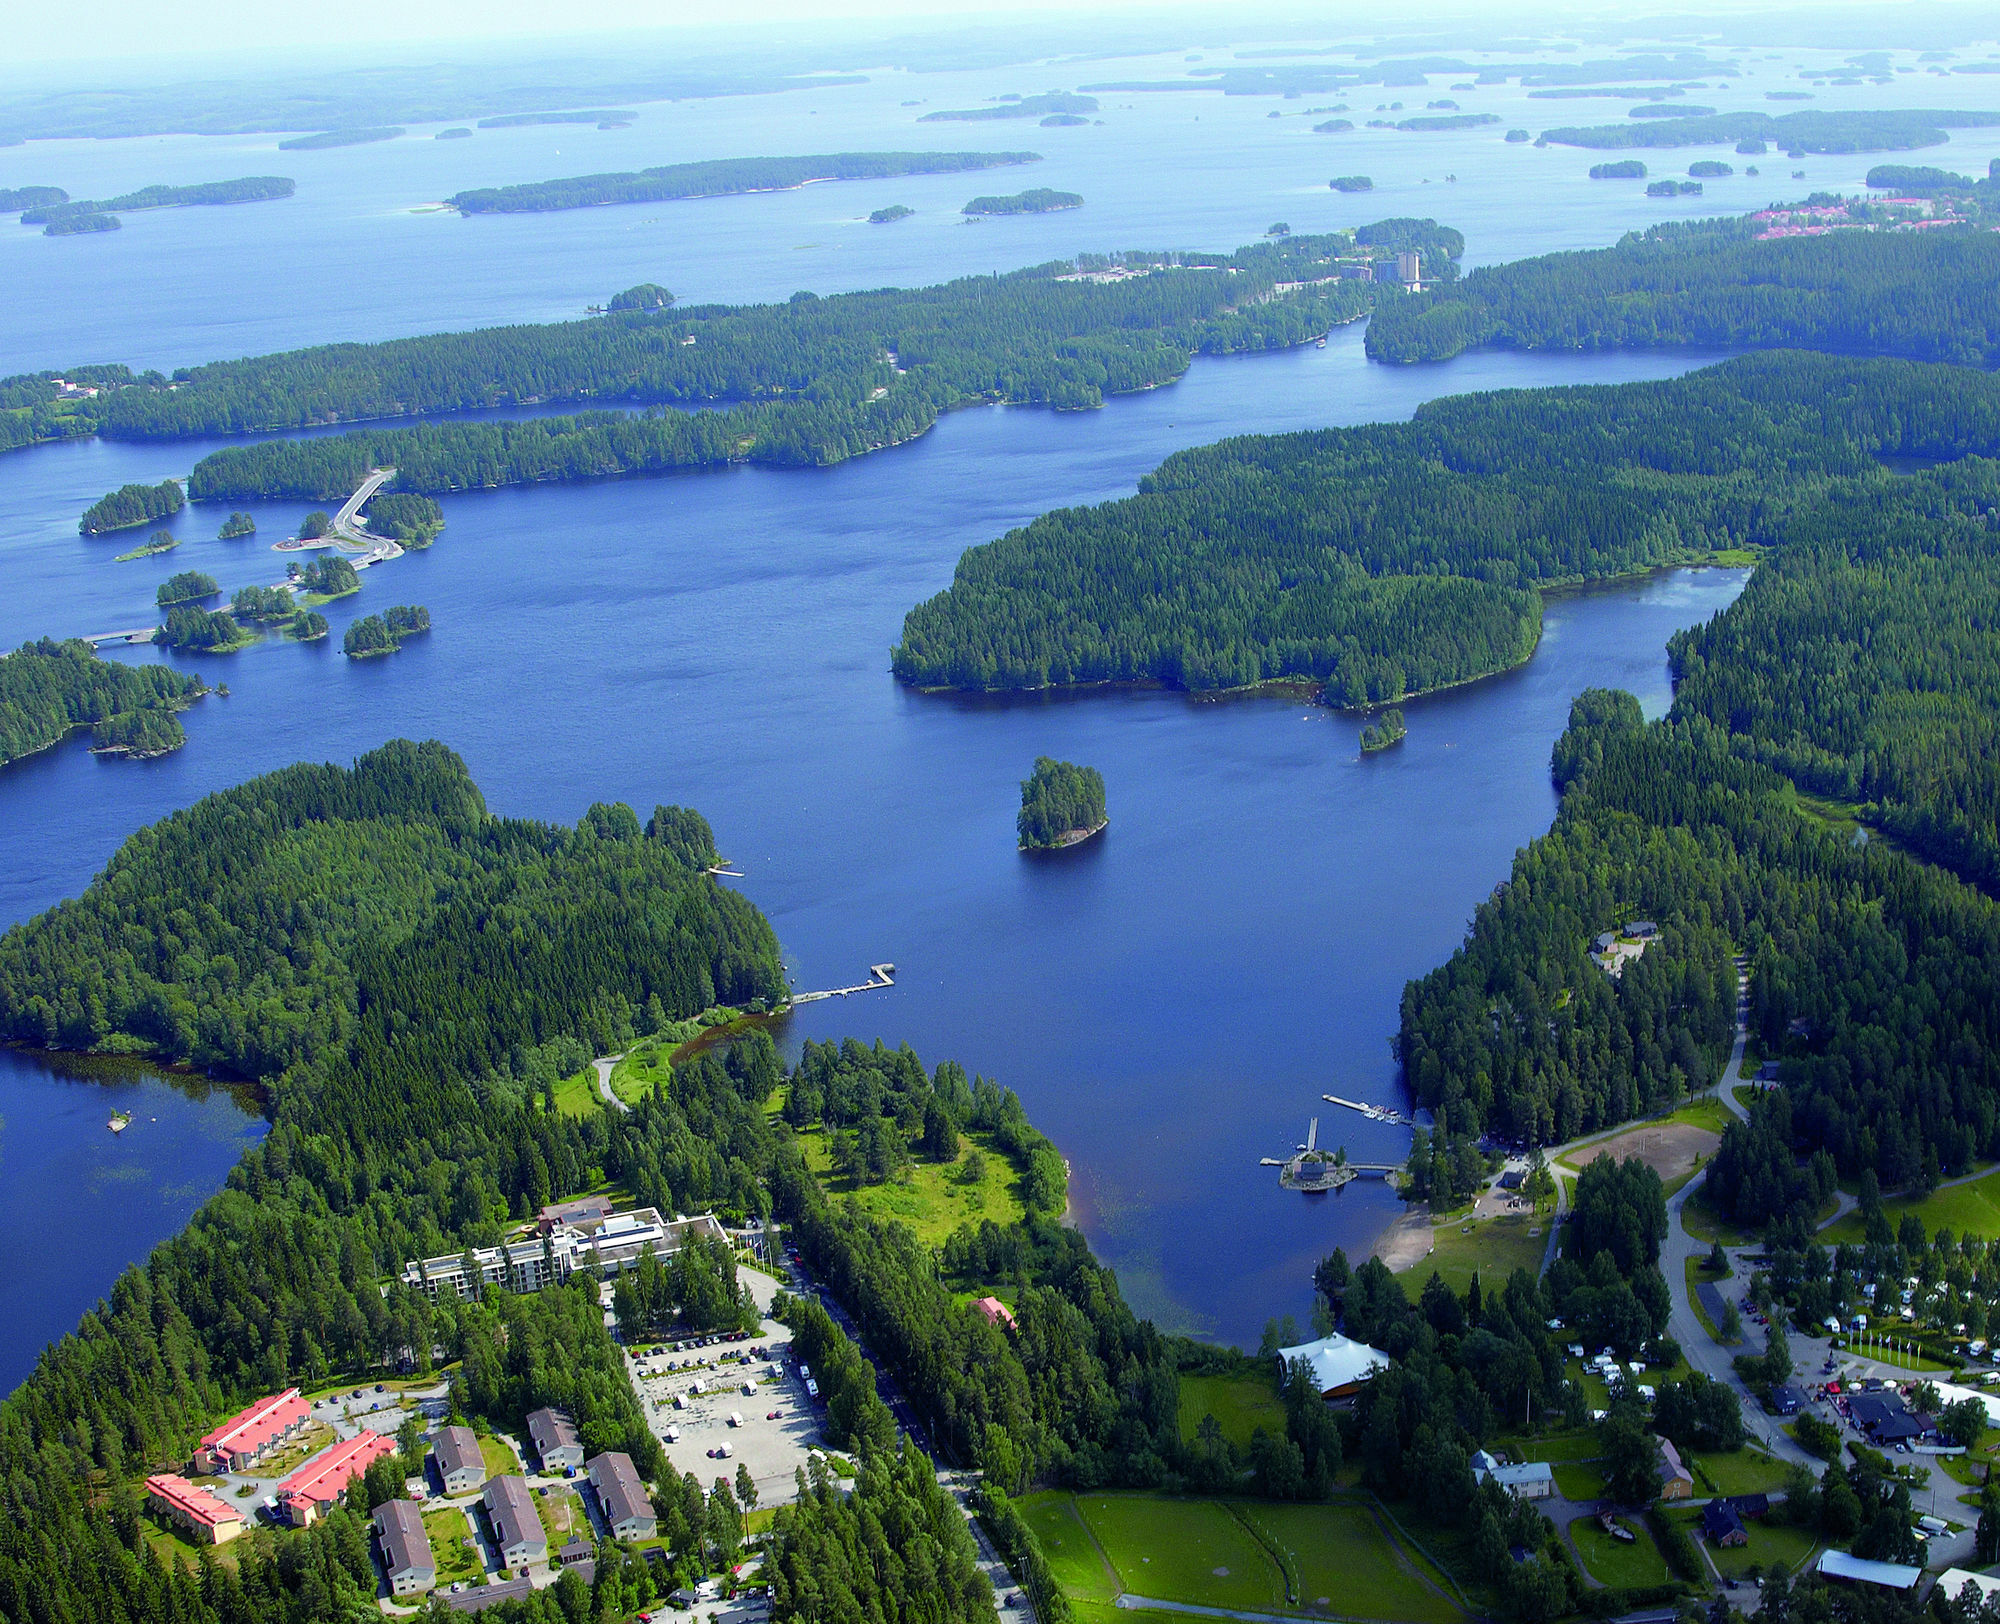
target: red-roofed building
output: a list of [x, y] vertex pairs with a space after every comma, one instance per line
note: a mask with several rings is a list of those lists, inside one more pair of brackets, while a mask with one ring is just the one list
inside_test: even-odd
[[195, 1475], [244, 1471], [272, 1450], [300, 1433], [311, 1420], [310, 1407], [295, 1387], [257, 1402], [204, 1436], [195, 1450], [190, 1469]]
[[279, 1485], [277, 1498], [286, 1516], [297, 1527], [307, 1526], [376, 1460], [395, 1451], [397, 1442], [392, 1438], [364, 1429], [351, 1439], [342, 1440], [305, 1463]]
[[1013, 1313], [1003, 1301], [991, 1296], [986, 1296], [974, 1301], [973, 1305], [976, 1310], [991, 1323], [1013, 1330], [1016, 1323]]
[[149, 1507], [174, 1521], [196, 1539], [211, 1544], [227, 1543], [243, 1534], [247, 1526], [242, 1514], [210, 1492], [177, 1474], [167, 1473], [148, 1477], [145, 1482]]

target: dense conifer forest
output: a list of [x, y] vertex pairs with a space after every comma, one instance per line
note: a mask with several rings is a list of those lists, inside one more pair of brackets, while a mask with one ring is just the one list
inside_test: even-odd
[[1030, 777], [1021, 784], [1021, 807], [1017, 817], [1017, 832], [1021, 850], [1041, 850], [1065, 845], [1100, 828], [1106, 822], [1105, 785], [1099, 770], [1041, 756], [1036, 761]]
[[1141, 481], [1139, 495], [1093, 508], [1058, 510], [961, 558], [949, 590], [909, 612], [893, 668], [907, 683], [970, 689], [1011, 689], [1110, 681], [1151, 681], [1194, 690], [1281, 680], [1317, 682], [1332, 705], [1378, 704], [1501, 670], [1527, 657], [1539, 637], [1539, 586], [1605, 577], [1778, 540], [1789, 515], [1833, 484], [1859, 502], [1885, 500], [1901, 485], [1876, 459], [1887, 454], [1948, 457], [2000, 450], [2000, 382], [1979, 372], [1788, 353], [1752, 357], [1666, 382], [1444, 398], [1421, 407], [1410, 423], [1240, 439], [1177, 454]]
[[1393, 362], [1434, 361], [1485, 345], [1529, 349], [1697, 347], [1767, 348], [1789, 346], [1986, 366], [2000, 362], [2000, 236], [1972, 228], [1907, 232], [1850, 230], [1758, 241], [1759, 223], [1747, 218], [1655, 226], [1608, 249], [1564, 252], [1476, 270], [1459, 282], [1382, 307], [1371, 322], [1366, 345], [1371, 358]]
[[[1783, 1165], [1826, 1182], [1874, 1170], [1884, 1188], [1904, 1188], [2000, 1154], [2000, 911], [1988, 891], [1996, 866], [1991, 634], [1985, 630], [2000, 582], [1994, 534], [2000, 463], [1971, 459], [1900, 480], [1862, 506], [1829, 494], [1790, 517], [1775, 552], [1730, 610], [1673, 643], [1680, 692], [1666, 721], [1644, 725], [1634, 704], [1584, 696], [1555, 755], [1564, 801], [1554, 829], [1520, 856], [1510, 882], [1478, 910], [1465, 948], [1405, 992], [1399, 1045], [1413, 1091], [1458, 1130], [1552, 1141], [1667, 1104], [1715, 1075], [1732, 1030], [1734, 952], [1748, 960], [1751, 1029], [1763, 1053], [1779, 1059], [1789, 1109]], [[1659, 922], [1659, 938], [1614, 980], [1588, 953], [1595, 933], [1636, 914]], [[1726, 1204], [1743, 1177], [1725, 1159], [1715, 1174]], [[1850, 815], [1889, 838], [1858, 839]], [[1760, 1220], [1775, 1203], [1763, 1195], [1745, 1215]]]

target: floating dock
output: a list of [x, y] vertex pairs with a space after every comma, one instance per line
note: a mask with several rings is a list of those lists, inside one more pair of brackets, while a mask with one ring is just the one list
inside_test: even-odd
[[1403, 1113], [1389, 1108], [1346, 1099], [1330, 1094], [1322, 1094], [1322, 1100], [1355, 1111], [1372, 1120], [1403, 1126], [1410, 1126], [1410, 1120]]
[[848, 987], [795, 994], [790, 1002], [795, 1005], [894, 986], [895, 964], [886, 962], [870, 966], [870, 978], [867, 982]]

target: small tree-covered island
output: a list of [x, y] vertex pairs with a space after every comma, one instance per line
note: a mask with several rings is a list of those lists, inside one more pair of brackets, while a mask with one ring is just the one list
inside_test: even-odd
[[1015, 194], [979, 196], [969, 201], [963, 208], [962, 213], [973, 216], [1053, 212], [1083, 207], [1084, 199], [1080, 194], [1046, 188], [1031, 188]]
[[1378, 753], [1402, 742], [1407, 735], [1407, 727], [1401, 709], [1392, 707], [1384, 712], [1378, 721], [1365, 725], [1360, 734], [1360, 749], [1364, 755]]
[[1052, 850], [1075, 845], [1101, 832], [1108, 824], [1104, 781], [1099, 770], [1039, 756], [1030, 777], [1021, 783], [1021, 807], [1016, 820], [1019, 846], [1022, 851]]

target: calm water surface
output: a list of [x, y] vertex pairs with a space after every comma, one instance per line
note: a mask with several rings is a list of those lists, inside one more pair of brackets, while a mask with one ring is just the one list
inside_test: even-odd
[[[901, 967], [895, 990], [807, 1007], [788, 1036], [904, 1039], [1013, 1086], [1074, 1164], [1078, 1216], [1139, 1307], [1173, 1326], [1253, 1340], [1268, 1314], [1306, 1311], [1310, 1261], [1337, 1243], [1362, 1253], [1396, 1205], [1372, 1182], [1330, 1199], [1287, 1196], [1257, 1158], [1287, 1152], [1318, 1113], [1322, 1138], [1367, 1161], [1400, 1158], [1404, 1136], [1319, 1103], [1321, 1093], [1391, 1100], [1399, 990], [1457, 946], [1473, 908], [1553, 814], [1546, 755], [1578, 688], [1614, 682], [1665, 708], [1664, 641], [1740, 591], [1740, 572], [1688, 571], [1553, 602], [1540, 652], [1518, 673], [1409, 707], [1409, 741], [1363, 763], [1354, 719], [1269, 697], [1210, 703], [1158, 692], [988, 702], [914, 695], [889, 680], [886, 657], [908, 606], [946, 586], [959, 553], [1053, 506], [1119, 497], [1167, 453], [1228, 435], [1400, 418], [1446, 392], [1671, 376], [1712, 356], [1476, 357], [1420, 370], [1369, 366], [1354, 327], [1319, 349], [1198, 364], [1182, 383], [1082, 415], [995, 409], [954, 414], [918, 443], [823, 472], [752, 470], [452, 497], [440, 543], [370, 576], [319, 648], [274, 643], [189, 665], [232, 690], [189, 713], [189, 748], [154, 764], [103, 763], [71, 744], [0, 775], [0, 925], [79, 892], [129, 832], [213, 791], [302, 757], [342, 761], [395, 735], [440, 737], [463, 754], [497, 812], [572, 820], [596, 798], [701, 806], [780, 935], [799, 988], [849, 984], [883, 958]], [[1077, 130], [912, 126], [904, 97], [960, 107], [1000, 92], [1127, 72], [1095, 64], [646, 110], [632, 131], [531, 130], [281, 157], [260, 139], [59, 144], [0, 150], [0, 185], [53, 181], [78, 194], [259, 171], [297, 174], [301, 196], [283, 205], [138, 216], [103, 241], [0, 231], [0, 372], [106, 356], [169, 366], [300, 342], [560, 315], [645, 276], [699, 298], [755, 298], [1009, 267], [1083, 247], [1237, 244], [1279, 216], [1301, 230], [1419, 211], [1466, 226], [1474, 260], [1605, 241], [1672, 208], [1581, 177], [1588, 155], [1504, 145], [1498, 135], [1317, 137], [1265, 99], [1107, 97], [1106, 124]], [[0, 1055], [0, 1206], [43, 1222], [90, 1189], [91, 1243], [45, 1271], [23, 1257], [1, 1266], [0, 1383], [19, 1379], [41, 1346], [213, 1188], [255, 1124], [222, 1094], [196, 1100], [138, 1072], [107, 1082]], [[199, 567], [231, 589], [283, 574], [268, 542], [297, 524], [301, 504], [257, 505], [261, 540], [217, 542], [217, 511], [183, 514], [170, 558], [112, 564], [126, 542], [78, 538], [75, 515], [116, 484], [185, 472], [208, 447], [81, 444], [0, 457], [0, 643], [149, 623], [157, 581]], [[967, 177], [873, 183], [689, 205], [472, 222], [407, 210], [454, 187], [703, 156], [883, 145], [1030, 145], [1051, 155], [1032, 177], [1091, 197], [1079, 214], [967, 227], [949, 223]], [[1015, 785], [1042, 752], [1100, 766], [1114, 819], [1107, 836], [1051, 862], [1014, 852]], [[350, 664], [336, 650], [346, 620], [400, 601], [428, 605], [437, 630], [390, 660]], [[865, 228], [856, 217], [895, 200], [927, 211], [897, 228]], [[1807, 160], [1815, 184], [1857, 180], [1866, 159]], [[1940, 161], [1982, 165], [1991, 132], [1962, 132]], [[1372, 197], [1328, 193], [1326, 174], [1372, 171]], [[1960, 79], [1929, 97], [1965, 105], [1997, 88]], [[114, 1142], [102, 1123], [126, 1099], [141, 1121]], [[1513, 90], [1481, 93], [1512, 122], [1528, 109]]]

